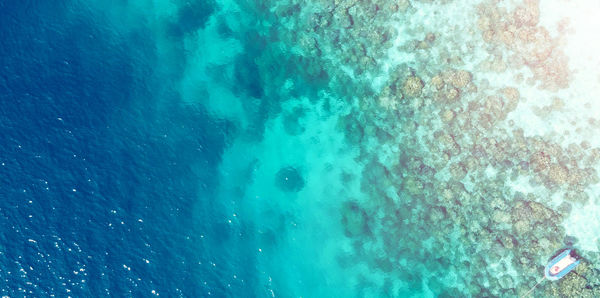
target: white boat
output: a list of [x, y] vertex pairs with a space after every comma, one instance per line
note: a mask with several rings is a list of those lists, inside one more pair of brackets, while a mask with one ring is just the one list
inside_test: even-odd
[[574, 250], [570, 249], [565, 249], [565, 250], [552, 259], [546, 266], [544, 271], [546, 279], [551, 280], [557, 280], [561, 278], [574, 269], [580, 262], [580, 258], [575, 254]]

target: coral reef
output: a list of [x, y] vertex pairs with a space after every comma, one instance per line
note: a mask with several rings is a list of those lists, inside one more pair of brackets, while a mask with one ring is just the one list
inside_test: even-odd
[[556, 90], [567, 87], [571, 78], [565, 56], [560, 47], [560, 40], [551, 37], [547, 30], [539, 25], [539, 0], [527, 0], [512, 11], [500, 8], [492, 1], [484, 1], [479, 7], [478, 27], [482, 34], [484, 41], [495, 46], [505, 47], [509, 52], [509, 59], [517, 61], [522, 65], [529, 68], [534, 73], [534, 80], [541, 82], [540, 87], [551, 90]]
[[[273, 67], [273, 61], [298, 75], [294, 82], [307, 82], [316, 89], [334, 93], [338, 100], [352, 106], [351, 111], [338, 115], [337, 129], [343, 132], [348, 146], [358, 151], [356, 160], [364, 166], [359, 181], [364, 198], [355, 198], [339, 206], [344, 233], [352, 242], [352, 253], [368, 270], [419, 288], [424, 284], [438, 296], [510, 297], [524, 294], [541, 276], [544, 263], [569, 237], [561, 224], [573, 208], [591, 200], [584, 190], [599, 181], [594, 165], [600, 160], [600, 150], [587, 143], [566, 145], [557, 139], [525, 134], [511, 116], [526, 100], [516, 83], [489, 82], [480, 73], [504, 74], [512, 68], [533, 76], [514, 80], [551, 92], [569, 87], [571, 77], [560, 39], [539, 24], [540, 13], [538, 0], [526, 0], [513, 7], [500, 5], [494, 0], [485, 0], [477, 7], [472, 34], [477, 37], [463, 45], [450, 33], [414, 24], [415, 6], [446, 5], [452, 1], [395, 1], [319, 0], [306, 5], [306, 1], [261, 2], [266, 17], [279, 26], [270, 40], [293, 46], [291, 58], [275, 55], [257, 60], [258, 68]], [[589, 269], [589, 263], [598, 261], [589, 258], [586, 265], [560, 282], [541, 287], [544, 296], [598, 296], [600, 286], [598, 270]], [[277, 173], [276, 184], [284, 191], [299, 191], [304, 183], [297, 169], [287, 167]], [[405, 288], [381, 281], [376, 297], [400, 295]], [[287, 129], [292, 135], [304, 130], [297, 125], [299, 117], [285, 115]], [[550, 106], [535, 113], [549, 113], [565, 108], [564, 100], [555, 100]], [[452, 286], [438, 280], [448, 271], [459, 272]], [[533, 190], [520, 192], [511, 186], [526, 180]], [[487, 54], [483, 60], [468, 54], [477, 46]], [[409, 61], [390, 62], [391, 51]], [[551, 198], [557, 194], [567, 201], [557, 207]], [[431, 274], [426, 276], [402, 268], [418, 268]], [[281, 78], [260, 76], [260, 80], [283, 82]], [[406, 32], [399, 32], [397, 23], [406, 24]], [[254, 85], [252, 80], [239, 80], [244, 85]]]
[[420, 78], [419, 78], [415, 76], [409, 76], [404, 82], [402, 86], [402, 93], [408, 97], [415, 97], [420, 95], [423, 87], [423, 83]]

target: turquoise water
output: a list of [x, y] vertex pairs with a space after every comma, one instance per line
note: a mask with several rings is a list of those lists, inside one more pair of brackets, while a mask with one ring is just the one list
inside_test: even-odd
[[[8, 244], [0, 248], [0, 276], [6, 283], [2, 295], [144, 296], [221, 297], [513, 297], [525, 294], [543, 276], [544, 263], [560, 248], [573, 246], [584, 258], [575, 271], [560, 281], [543, 283], [535, 290], [535, 297], [600, 297], [598, 191], [597, 105], [588, 91], [600, 84], [580, 74], [596, 71], [577, 55], [581, 39], [578, 21], [566, 22], [547, 1], [316, 1], [156, 0], [152, 1], [62, 1], [54, 8], [34, 2], [26, 4], [0, 3], [3, 49], [2, 102], [2, 167], [0, 194], [7, 199], [0, 207], [7, 230], [1, 234]], [[594, 56], [594, 46], [585, 55]]]

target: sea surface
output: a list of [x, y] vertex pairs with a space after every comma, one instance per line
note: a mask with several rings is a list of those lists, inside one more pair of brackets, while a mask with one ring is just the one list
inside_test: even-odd
[[600, 293], [599, 188], [600, 152], [599, 57], [600, 43], [591, 42], [600, 6], [583, 1], [402, 0], [398, 1], [308, 0], [107, 0], [0, 0], [0, 296], [18, 297], [514, 297], [525, 294], [542, 276], [545, 262], [560, 249], [572, 246], [583, 257], [581, 265], [559, 282], [544, 282], [535, 289], [535, 297], [598, 297]]

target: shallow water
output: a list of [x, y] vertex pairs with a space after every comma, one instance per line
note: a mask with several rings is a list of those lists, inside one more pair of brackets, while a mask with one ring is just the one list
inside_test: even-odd
[[562, 247], [574, 246], [584, 258], [580, 266], [563, 280], [538, 286], [535, 296], [575, 297], [600, 295], [598, 263], [598, 155], [596, 94], [600, 61], [595, 55], [600, 46], [590, 41], [599, 7], [582, 1], [340, 1], [61, 1], [52, 5], [37, 1], [0, 3], [0, 103], [0, 209], [3, 228], [0, 252], [1, 295], [60, 296], [323, 297], [511, 297], [524, 294], [542, 275], [546, 260]]

